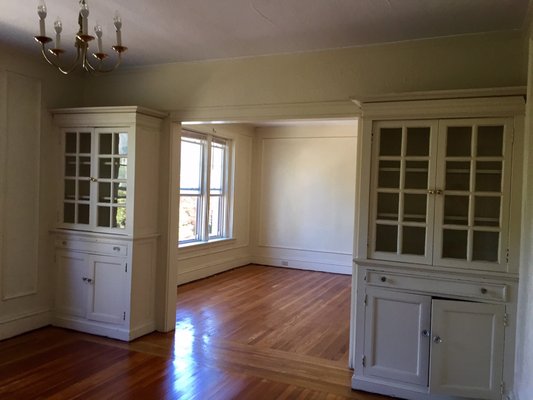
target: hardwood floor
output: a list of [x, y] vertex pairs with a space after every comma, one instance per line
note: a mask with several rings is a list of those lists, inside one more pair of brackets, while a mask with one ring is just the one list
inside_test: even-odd
[[167, 334], [151, 333], [130, 343], [126, 343], [52, 327], [48, 327], [0, 342], [0, 399], [287, 399], [340, 399], [379, 400], [385, 397], [350, 390], [351, 371], [347, 368], [350, 294], [350, 277], [338, 275], [251, 265], [179, 287], [178, 291], [176, 331]]

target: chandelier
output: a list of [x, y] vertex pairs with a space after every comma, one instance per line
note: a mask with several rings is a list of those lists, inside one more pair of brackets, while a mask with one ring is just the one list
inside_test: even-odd
[[97, 41], [97, 52], [91, 53], [94, 58], [91, 64], [89, 57], [89, 43], [96, 38], [88, 34], [88, 24], [89, 8], [86, 0], [79, 0], [80, 8], [78, 19], [79, 30], [75, 36], [76, 57], [70, 66], [64, 66], [60, 59], [61, 55], [66, 51], [61, 47], [61, 41], [62, 23], [59, 17], [54, 23], [54, 29], [56, 34], [53, 48], [46, 49], [46, 45], [54, 40], [46, 35], [45, 19], [47, 14], [46, 6], [44, 0], [40, 0], [38, 7], [39, 23], [39, 35], [34, 37], [36, 41], [40, 43], [42, 55], [49, 64], [55, 67], [62, 73], [66, 75], [75, 70], [78, 65], [89, 73], [96, 74], [110, 72], [116, 69], [120, 64], [122, 60], [122, 53], [128, 49], [122, 45], [121, 34], [122, 21], [117, 11], [114, 17], [114, 24], [116, 31], [116, 45], [111, 47], [117, 54], [117, 58], [115, 64], [110, 68], [105, 68], [103, 62], [109, 55], [103, 52], [102, 43], [102, 26], [97, 24], [94, 28]]

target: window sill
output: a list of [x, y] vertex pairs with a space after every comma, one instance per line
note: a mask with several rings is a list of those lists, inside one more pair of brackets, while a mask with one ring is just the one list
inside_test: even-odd
[[199, 250], [215, 248], [234, 243], [237, 240], [234, 238], [223, 238], [219, 239], [216, 239], [205, 242], [204, 241], [200, 242], [194, 242], [179, 244], [178, 247], [181, 254]]

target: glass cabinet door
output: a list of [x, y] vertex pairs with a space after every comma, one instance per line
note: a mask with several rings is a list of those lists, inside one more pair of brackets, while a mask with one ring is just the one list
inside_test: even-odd
[[63, 138], [64, 153], [63, 178], [62, 222], [68, 225], [72, 224], [85, 225], [89, 225], [91, 220], [90, 209], [91, 192], [92, 148], [92, 130], [77, 130], [76, 129], [63, 131]]
[[466, 261], [469, 268], [490, 269], [499, 269], [501, 264], [505, 264], [506, 240], [505, 234], [508, 209], [509, 180], [507, 176], [510, 171], [509, 159], [511, 144], [510, 127], [505, 119], [485, 119], [483, 120], [461, 120], [441, 121], [439, 128], [439, 160], [437, 181], [436, 218], [436, 244], [435, 265], [464, 267]]
[[373, 140], [373, 191], [372, 196], [373, 222], [370, 227], [371, 249], [374, 258], [396, 260], [409, 260], [415, 262], [430, 263], [432, 255], [431, 241], [433, 236], [432, 223], [434, 202], [429, 193], [430, 188], [434, 187], [435, 171], [436, 136], [437, 126], [436, 122], [418, 121], [395, 122], [380, 122], [375, 125]]
[[96, 144], [97, 148], [96, 165], [97, 172], [96, 181], [97, 186], [96, 193], [96, 226], [102, 228], [125, 229], [126, 225], [127, 174], [128, 172], [128, 133], [120, 130], [98, 129], [96, 132]]

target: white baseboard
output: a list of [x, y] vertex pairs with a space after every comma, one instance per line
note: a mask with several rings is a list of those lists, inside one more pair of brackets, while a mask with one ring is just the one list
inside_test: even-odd
[[239, 267], [249, 264], [253, 261], [248, 257], [239, 258], [228, 260], [222, 262], [200, 265], [192, 271], [188, 271], [183, 273], [178, 272], [177, 283], [179, 285], [201, 279], [223, 272]]
[[352, 274], [352, 265], [342, 265], [305, 260], [282, 258], [254, 256], [252, 262], [257, 264], [288, 268], [316, 271], [350, 275]]
[[154, 331], [155, 329], [155, 324], [146, 324], [136, 328], [131, 331], [124, 327], [118, 326], [113, 326], [110, 324], [103, 324], [92, 321], [80, 319], [73, 317], [60, 316], [53, 319], [53, 325], [56, 326], [79, 331], [100, 336], [107, 337], [124, 341], [130, 341], [138, 337]]
[[0, 340], [7, 339], [51, 324], [51, 314], [50, 310], [40, 310], [34, 312], [18, 315], [0, 322]]

